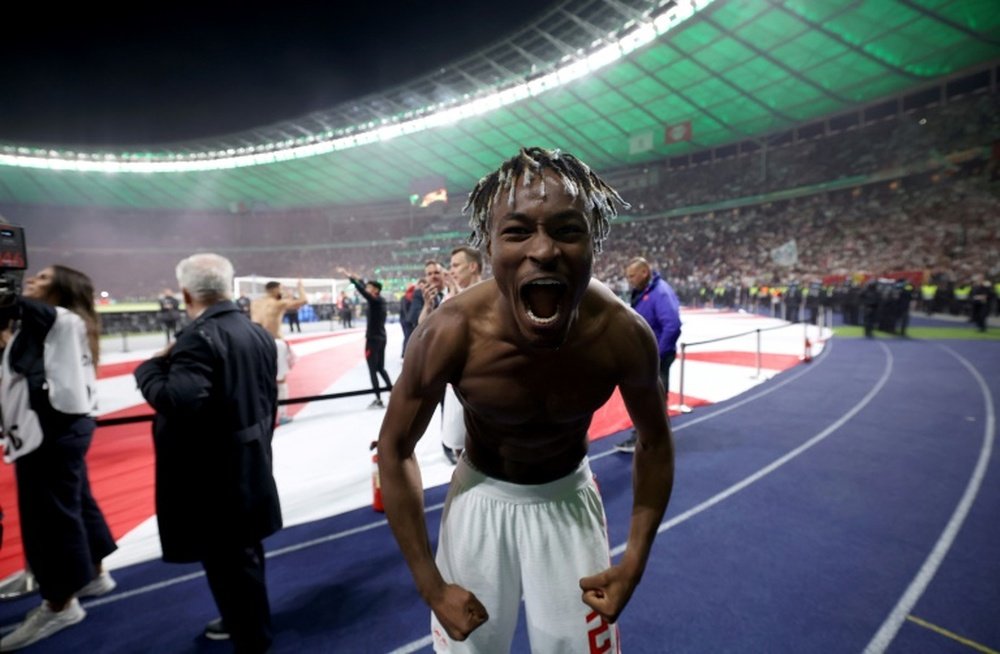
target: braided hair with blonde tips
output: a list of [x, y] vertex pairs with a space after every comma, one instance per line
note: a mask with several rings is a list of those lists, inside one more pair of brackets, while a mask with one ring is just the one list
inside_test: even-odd
[[469, 225], [473, 229], [469, 240], [472, 245], [480, 248], [488, 245], [490, 238], [490, 215], [497, 200], [506, 190], [509, 207], [514, 208], [516, 181], [521, 178], [523, 186], [529, 186], [537, 175], [541, 183], [541, 194], [545, 194], [543, 171], [548, 168], [559, 177], [566, 193], [572, 197], [582, 199], [590, 224], [592, 241], [595, 253], [601, 251], [610, 229], [610, 223], [618, 214], [618, 207], [630, 208], [615, 189], [609, 185], [574, 155], [562, 152], [558, 149], [550, 150], [538, 147], [523, 147], [517, 155], [507, 160], [495, 171], [483, 177], [470, 193], [462, 213], [470, 213]]

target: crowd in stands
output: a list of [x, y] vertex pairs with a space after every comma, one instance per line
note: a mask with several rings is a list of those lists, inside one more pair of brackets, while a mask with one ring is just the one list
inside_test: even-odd
[[[903, 270], [926, 271], [940, 280], [960, 282], [977, 274], [1000, 278], [1000, 199], [996, 142], [1000, 142], [1000, 97], [988, 93], [827, 133], [817, 138], [797, 138], [747, 153], [678, 165], [675, 159], [635, 169], [650, 185], [623, 193], [633, 207], [623, 213], [594, 269], [597, 277], [624, 292], [623, 266], [632, 256], [645, 255], [676, 287], [770, 284], [835, 275], [878, 274]], [[425, 259], [446, 260], [451, 249], [470, 233], [461, 209], [465, 195], [452, 193], [452, 204], [422, 209], [404, 202], [281, 212], [207, 213], [131, 212], [48, 208], [0, 207], [0, 214], [25, 227], [30, 252], [89, 272], [99, 289], [120, 300], [154, 298], [162, 288], [173, 286], [173, 266], [179, 257], [197, 250], [217, 250], [232, 260], [239, 274], [284, 277], [334, 277], [338, 265], [384, 281], [389, 296], [400, 294], [419, 276]], [[774, 250], [793, 244], [794, 260], [776, 258]]]
[[[674, 282], [713, 285], [720, 281], [746, 285], [756, 283], [770, 284], [832, 275], [881, 274], [909, 269], [949, 274], [959, 280], [981, 273], [991, 275], [1000, 274], [1000, 199], [998, 185], [970, 172], [968, 176], [929, 174], [844, 191], [816, 194], [795, 199], [697, 215], [629, 222], [615, 226], [596, 275], [615, 284], [623, 284], [622, 267], [640, 249]], [[772, 251], [793, 241], [797, 254], [796, 261], [788, 266], [775, 261]]]

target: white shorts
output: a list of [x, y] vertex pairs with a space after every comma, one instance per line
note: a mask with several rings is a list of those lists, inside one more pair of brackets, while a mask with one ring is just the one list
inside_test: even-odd
[[582, 601], [579, 579], [605, 570], [611, 565], [603, 504], [586, 458], [574, 472], [561, 479], [541, 485], [520, 485], [497, 480], [480, 473], [462, 456], [454, 472], [443, 513], [436, 562], [445, 580], [470, 590], [484, 605], [490, 617], [463, 642], [451, 640], [432, 612], [431, 625], [435, 652], [492, 654], [510, 651], [522, 595], [524, 599], [528, 633], [532, 652], [577, 654], [583, 652], [615, 654], [620, 651], [617, 625], [610, 625]]
[[466, 429], [464, 419], [464, 409], [455, 392], [453, 386], [447, 384], [442, 413], [442, 443], [452, 449], [463, 449], [465, 445]]
[[276, 379], [280, 381], [285, 379], [289, 370], [294, 366], [295, 357], [289, 344], [283, 339], [275, 339], [277, 355], [277, 374]]

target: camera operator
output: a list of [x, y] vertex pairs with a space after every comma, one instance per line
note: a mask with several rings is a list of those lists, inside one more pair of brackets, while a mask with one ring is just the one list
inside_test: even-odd
[[77, 598], [107, 594], [116, 584], [101, 566], [102, 560], [117, 548], [106, 522], [91, 493], [85, 459], [95, 429], [96, 393], [96, 367], [99, 351], [99, 324], [93, 301], [93, 285], [87, 276], [75, 270], [56, 264], [26, 279], [24, 292], [19, 298], [5, 273], [0, 298], [0, 315], [10, 326], [11, 339], [4, 350], [0, 370], [0, 408], [3, 416], [5, 460], [15, 464], [23, 546], [27, 562], [37, 581], [43, 600], [41, 606], [29, 612], [18, 628], [0, 640], [0, 651], [10, 651], [25, 647], [83, 619], [86, 615]]

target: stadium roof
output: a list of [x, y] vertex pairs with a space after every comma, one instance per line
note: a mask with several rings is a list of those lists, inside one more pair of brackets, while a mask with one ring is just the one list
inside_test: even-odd
[[391, 90], [295, 120], [217, 139], [150, 147], [143, 152], [77, 151], [20, 144], [0, 144], [0, 203], [136, 208], [225, 209], [234, 206], [275, 209], [399, 200], [443, 186], [464, 191], [524, 144], [557, 147], [575, 153], [599, 171], [674, 156], [771, 134], [936, 84], [940, 79], [1000, 62], [1000, 16], [995, 0], [681, 0], [588, 0], [561, 4], [529, 28], [436, 73]]

